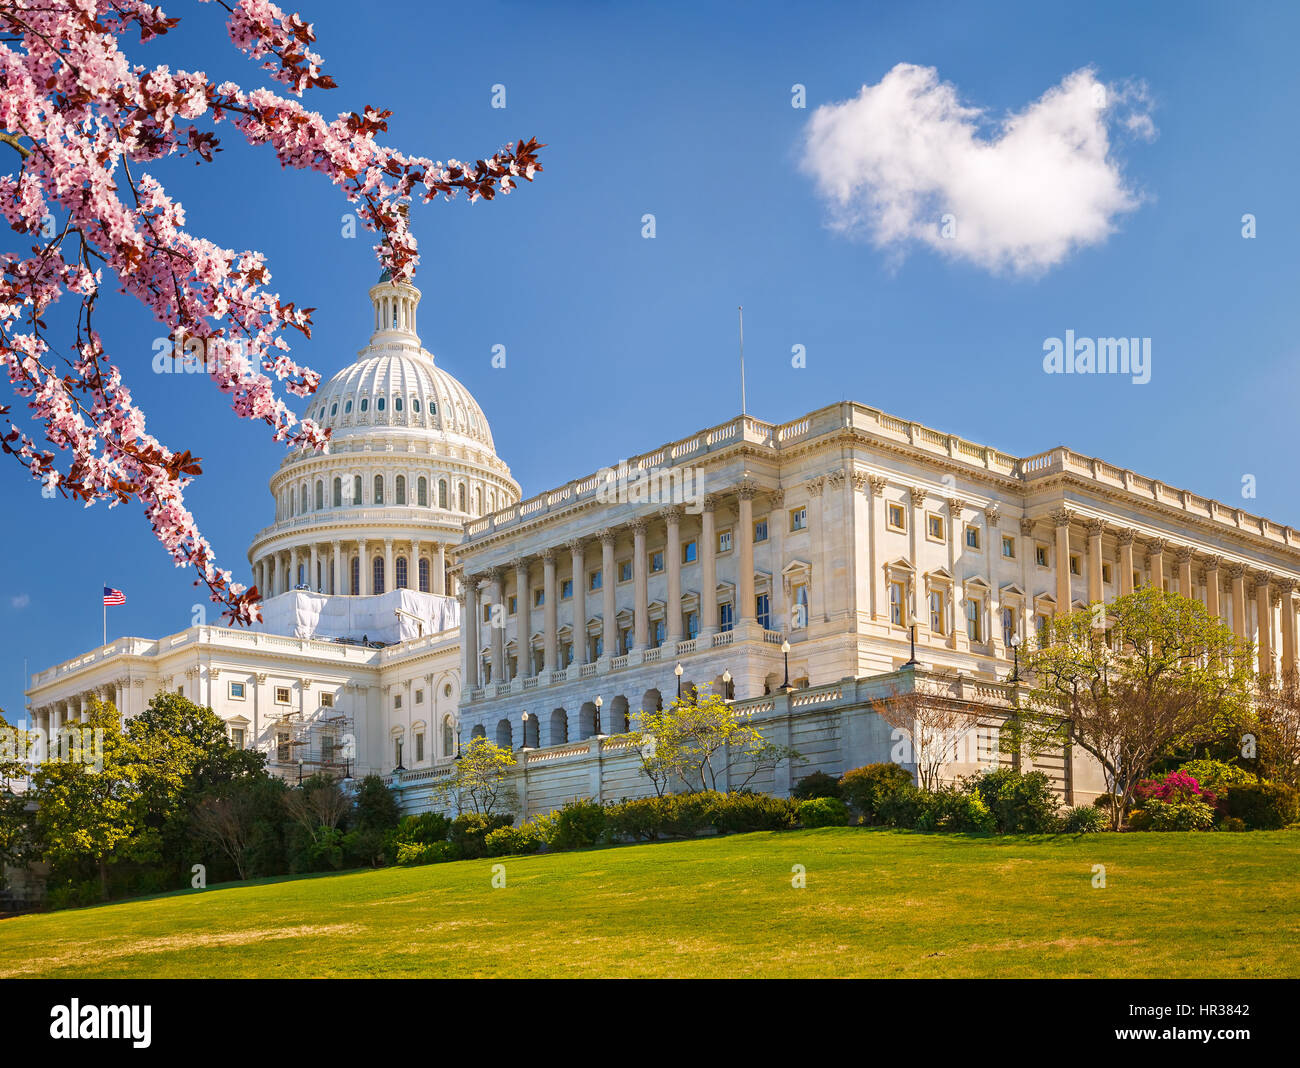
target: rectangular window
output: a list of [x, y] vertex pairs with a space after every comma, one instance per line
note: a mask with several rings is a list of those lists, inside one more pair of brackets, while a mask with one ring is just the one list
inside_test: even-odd
[[1070, 574], [1077, 576], [1081, 574], [1080, 567], [1080, 559], [1078, 555], [1071, 555], [1069, 558], [1069, 566]]
[[791, 591], [792, 595], [790, 629], [804, 629], [808, 624], [808, 588], [806, 583], [798, 583], [793, 586]]
[[1108, 562], [1103, 562], [1102, 567], [1102, 580], [1104, 584], [1109, 585], [1112, 581], [1112, 571], [1111, 566]]
[[276, 737], [276, 758], [279, 763], [287, 763], [290, 758], [290, 735], [286, 732], [277, 732]]
[[1035, 556], [1037, 567], [1047, 568], [1049, 559], [1047, 546], [1038, 543], [1035, 547]]
[[481, 616], [482, 622], [486, 623], [490, 622], [491, 616], [491, 610], [492, 606], [490, 602], [486, 602], [482, 605], [481, 612]]
[[1015, 541], [1013, 536], [1004, 535], [1001, 540], [1002, 546], [1002, 557], [1010, 559], [1014, 559], [1016, 554], [1015, 551]]
[[977, 743], [977, 760], [982, 763], [998, 763], [1000, 747], [1000, 728], [996, 726], [979, 726], [976, 733]]
[[732, 548], [732, 530], [726, 529], [718, 533], [718, 551], [720, 554], [730, 552]]
[[626, 654], [631, 650], [633, 637], [633, 629], [630, 627], [621, 628], [620, 635], [620, 647], [621, 654]]
[[965, 532], [965, 540], [967, 548], [979, 550], [980, 546], [980, 533], [979, 528], [972, 526], [967, 526]]
[[697, 612], [689, 612], [686, 614], [685, 627], [685, 632], [688, 640], [694, 639], [698, 636], [699, 626], [699, 618]]
[[649, 556], [650, 564], [650, 571], [652, 574], [659, 573], [664, 571], [664, 550], [656, 550], [651, 552]]
[[768, 524], [766, 519], [755, 522], [754, 527], [754, 535], [753, 539], [755, 543], [763, 542], [767, 540], [768, 536]]
[[894, 503], [890, 503], [887, 508], [887, 524], [890, 529], [901, 532], [905, 531], [906, 512], [902, 504]]
[[517, 595], [510, 595], [508, 602], [508, 612], [511, 616], [517, 614], [518, 606], [518, 599]]
[[424, 761], [424, 745], [425, 737], [423, 732], [418, 732], [414, 734], [415, 746], [415, 758], [418, 763]]
[[890, 619], [892, 625], [904, 626], [906, 622], [904, 607], [906, 595], [906, 587], [903, 581], [892, 581], [889, 587]]
[[589, 580], [589, 590], [595, 591], [601, 589], [603, 585], [603, 569], [598, 569], [590, 573]]
[[695, 562], [697, 558], [697, 542], [693, 539], [682, 544], [682, 564], [691, 564]]
[[666, 628], [665, 621], [661, 620], [657, 620], [653, 622], [653, 633], [652, 640], [655, 647], [661, 646], [664, 642], [666, 638]]
[[632, 563], [629, 561], [623, 561], [618, 566], [618, 582], [627, 582], [632, 580], [633, 574]]
[[290, 687], [275, 687], [275, 702], [278, 704], [290, 704]]
[[768, 594], [760, 594], [755, 597], [756, 609], [756, 615], [757, 621], [762, 628], [766, 630], [771, 629], [770, 603], [770, 599]]
[[395, 695], [394, 706], [395, 709], [401, 709], [402, 707], [403, 698], [400, 693]]
[[533, 591], [533, 603], [534, 607], [539, 607], [545, 604], [545, 592], [543, 588], [539, 588]]
[[320, 744], [321, 750], [321, 760], [322, 764], [332, 764], [334, 757], [334, 737], [328, 733], [321, 736]]
[[233, 748], [242, 750], [245, 746], [245, 730], [242, 728], [231, 728], [230, 735], [230, 743]]
[[414, 695], [415, 704], [419, 705], [423, 703], [424, 695], [423, 689], [416, 689]]
[[945, 522], [943, 517], [934, 513], [927, 513], [927, 536], [930, 540], [941, 541], [945, 540]]
[[321, 707], [334, 707], [334, 693], [330, 692], [322, 692], [320, 698]]
[[1003, 635], [1003, 642], [1009, 647], [1013, 638], [1016, 633], [1016, 624], [1015, 609], [1010, 607], [1004, 607], [1001, 614]]
[[976, 598], [966, 597], [967, 634], [968, 639], [973, 642], [983, 642], [982, 623], [982, 601]]
[[561, 600], [567, 600], [572, 598], [573, 594], [573, 579], [566, 579], [561, 581], [561, 588], [560, 592]]
[[728, 632], [732, 630], [734, 625], [733, 608], [733, 604], [730, 601], [721, 603], [718, 607], [719, 617], [719, 628], [721, 632]]
[[807, 523], [807, 514], [806, 507], [799, 507], [801, 508], [792, 509], [789, 514], [790, 519], [789, 530], [792, 532], [800, 531], [806, 529]]
[[946, 633], [945, 604], [944, 592], [935, 590], [931, 592], [929, 596], [930, 620], [930, 628], [933, 633], [941, 636]]
[[245, 683], [232, 681], [229, 685], [229, 698], [236, 700], [245, 700]]

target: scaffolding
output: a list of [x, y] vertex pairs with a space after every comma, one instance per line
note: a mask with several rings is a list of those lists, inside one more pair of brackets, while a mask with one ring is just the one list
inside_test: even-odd
[[284, 774], [296, 773], [303, 777], [318, 774], [346, 777], [355, 765], [355, 739], [352, 716], [333, 708], [321, 707], [315, 715], [307, 716], [300, 712], [284, 712], [273, 721], [270, 759], [268, 763]]

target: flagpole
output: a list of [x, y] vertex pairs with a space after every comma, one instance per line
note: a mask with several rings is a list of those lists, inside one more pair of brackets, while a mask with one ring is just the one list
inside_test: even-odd
[[106, 636], [106, 611], [107, 605], [104, 600], [104, 596], [101, 592], [102, 611], [103, 619], [103, 638], [102, 645], [107, 645]]
[[743, 344], [743, 306], [738, 306], [739, 316], [740, 369], [742, 404], [742, 416], [747, 414]]

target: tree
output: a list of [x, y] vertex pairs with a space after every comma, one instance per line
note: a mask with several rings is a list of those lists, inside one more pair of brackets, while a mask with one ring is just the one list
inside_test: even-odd
[[443, 802], [453, 805], [458, 816], [468, 810], [488, 817], [501, 806], [511, 807], [512, 797], [505, 784], [510, 769], [516, 765], [516, 760], [511, 750], [502, 748], [482, 737], [475, 737], [457, 760], [454, 773], [438, 789], [438, 795]]
[[924, 790], [933, 791], [940, 785], [942, 767], [961, 758], [968, 749], [980, 724], [981, 708], [973, 702], [953, 696], [950, 690], [951, 678], [917, 680], [914, 676], [909, 687], [890, 686], [885, 695], [870, 702], [870, 707], [893, 729], [896, 743], [901, 743], [899, 763], [915, 763], [918, 785]]
[[247, 879], [248, 857], [256, 826], [257, 804], [253, 792], [243, 784], [236, 784], [215, 795], [201, 799], [193, 813], [193, 828], [198, 839], [218, 849], [232, 861], [241, 880]]
[[103, 897], [107, 900], [109, 861], [119, 847], [128, 847], [137, 831], [140, 770], [138, 749], [121, 731], [119, 714], [113, 705], [93, 698], [85, 714], [85, 723], [79, 725], [83, 738], [94, 739], [95, 761], [56, 759], [53, 751], [32, 777], [32, 794], [37, 806], [36, 826], [46, 859], [58, 862], [90, 861], [97, 869]]
[[1098, 759], [1108, 788], [1117, 800], [1112, 809], [1112, 825], [1118, 828], [1137, 782], [1150, 773], [1155, 762], [1232, 732], [1240, 732], [1249, 715], [1252, 688], [1251, 651], [1220, 618], [1211, 616], [1198, 601], [1146, 586], [1106, 606], [1098, 605], [1049, 620], [1037, 645], [1026, 658], [1025, 672], [1033, 681], [1029, 714], [1021, 718], [1026, 738], [1036, 745], [1049, 738], [1073, 743]]
[[1254, 724], [1259, 736], [1255, 740], [1255, 754], [1259, 774], [1264, 778], [1300, 789], [1300, 674], [1293, 670], [1278, 678], [1264, 676], [1259, 679]]
[[[675, 779], [682, 781], [687, 791], [716, 790], [720, 779], [732, 789], [743, 790], [762, 772], [774, 770], [782, 761], [800, 759], [800, 754], [794, 749], [769, 743], [760, 730], [744, 718], [736, 716], [721, 695], [696, 691], [692, 695], [675, 699], [667, 709], [641, 712], [638, 728], [629, 735], [640, 756], [641, 770], [661, 797]], [[744, 775], [738, 782], [732, 779], [743, 771]]]
[[[106, 0], [51, 5], [40, 0], [8, 0], [0, 9], [0, 142], [13, 151], [18, 170], [0, 177], [0, 200], [11, 229], [32, 240], [30, 256], [0, 254], [0, 359], [14, 392], [30, 408], [49, 449], [16, 425], [7, 405], [0, 405], [0, 447], [49, 490], [88, 504], [140, 502], [159, 540], [178, 566], [191, 566], [233, 623], [260, 619], [257, 589], [246, 589], [221, 568], [185, 504], [185, 491], [202, 467], [188, 450], [167, 447], [147, 432], [145, 414], [133, 401], [120, 369], [105, 351], [93, 317], [106, 285], [138, 299], [164, 325], [176, 351], [197, 352], [214, 386], [229, 397], [236, 416], [263, 421], [290, 448], [321, 449], [329, 434], [311, 420], [299, 421], [276, 392], [273, 377], [293, 396], [309, 396], [319, 385], [318, 373], [291, 360], [285, 331], [311, 336], [311, 311], [266, 289], [271, 276], [260, 252], [229, 250], [185, 230], [183, 210], [158, 179], [155, 166], [172, 157], [209, 165], [221, 149], [210, 127], [228, 121], [250, 145], [269, 145], [283, 167], [320, 172], [356, 204], [361, 224], [380, 235], [375, 252], [395, 283], [409, 279], [419, 259], [404, 210], [413, 196], [492, 200], [541, 170], [535, 138], [472, 164], [408, 156], [376, 142], [392, 113], [368, 107], [328, 122], [293, 99], [193, 72], [135, 64], [119, 49], [119, 39], [137, 30], [142, 46], [178, 25], [157, 6]], [[336, 87], [314, 51], [312, 26], [265, 0], [223, 0], [230, 39], [293, 95]], [[75, 299], [75, 331], [62, 367], [44, 317], [63, 295]], [[65, 470], [54, 463], [60, 451], [71, 454]]]
[[16, 782], [26, 778], [29, 769], [24, 760], [29, 744], [27, 733], [10, 725], [0, 709], [0, 887], [4, 886], [4, 868], [6, 864], [16, 864], [27, 860], [33, 842], [32, 827], [33, 820], [27, 796], [15, 788]]

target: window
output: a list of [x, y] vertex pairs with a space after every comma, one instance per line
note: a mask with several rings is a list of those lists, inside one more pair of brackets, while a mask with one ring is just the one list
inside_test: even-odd
[[362, 479], [360, 475], [356, 475], [353, 480], [353, 495], [352, 504], [359, 507], [363, 504], [362, 483]]
[[601, 568], [591, 572], [589, 576], [589, 590], [598, 590], [602, 588], [603, 580], [603, 572]]
[[403, 740], [399, 737], [394, 739], [394, 767], [402, 767], [402, 758]]
[[332, 499], [333, 507], [342, 507], [342, 479], [337, 477], [333, 481], [333, 488]]
[[385, 410], [386, 404], [386, 399], [381, 395], [377, 400], [377, 411], [381, 412]]
[[943, 517], [934, 513], [927, 513], [927, 536], [930, 540], [941, 541], [945, 540], [945, 522]]
[[372, 594], [378, 595], [385, 592], [385, 563], [383, 557], [377, 556], [373, 558], [372, 567]]
[[804, 530], [807, 526], [807, 510], [805, 506], [790, 510], [789, 517], [789, 531], [794, 532]]
[[446, 479], [440, 479], [438, 483], [438, 506], [445, 510], [448, 506], [448, 489]]
[[977, 598], [966, 597], [967, 638], [973, 642], [983, 642], [982, 623], [982, 601]]
[[318, 479], [315, 484], [314, 496], [316, 509], [320, 510], [324, 508], [324, 483]]
[[402, 707], [403, 701], [403, 697], [400, 693], [395, 695], [394, 704], [394, 708], [400, 710]]
[[560, 591], [561, 600], [567, 600], [572, 598], [573, 594], [573, 579], [565, 579], [561, 581]]
[[697, 542], [693, 539], [682, 544], [682, 564], [690, 564], [695, 562], [697, 558]]
[[1003, 607], [1001, 614], [1001, 621], [1003, 636], [1003, 641], [1007, 646], [1011, 645], [1012, 639], [1016, 633], [1016, 612], [1014, 608], [1010, 607]]
[[698, 636], [699, 626], [698, 612], [687, 612], [685, 619], [685, 633], [688, 640], [694, 639]]
[[279, 763], [287, 763], [290, 758], [290, 735], [286, 732], [277, 732], [276, 737], [276, 758]]
[[792, 597], [790, 629], [802, 629], [808, 625], [808, 588], [806, 583], [798, 583], [792, 587]]
[[465, 484], [460, 484], [457, 488], [458, 510], [462, 512], [467, 511], [467, 493]]
[[395, 490], [395, 503], [399, 505], [406, 505], [406, 480], [404, 475], [399, 475], [396, 477]]
[[620, 630], [619, 643], [619, 648], [622, 654], [628, 653], [632, 647], [633, 631], [631, 627], [625, 627]]
[[658, 573], [664, 571], [664, 554], [663, 550], [657, 550], [650, 553], [650, 573]]
[[381, 475], [375, 475], [373, 481], [373, 497], [372, 499], [374, 504], [382, 504], [384, 500], [383, 479]]
[[898, 503], [890, 503], [887, 508], [887, 526], [891, 529], [901, 532], [906, 531], [906, 514], [903, 505]]
[[727, 553], [731, 551], [732, 547], [732, 532], [729, 528], [718, 533], [718, 553]]
[[428, 485], [427, 480], [424, 476], [420, 476], [417, 481], [417, 505], [423, 507], [428, 505]]
[[290, 687], [275, 687], [275, 702], [279, 704], [290, 704]]
[[1103, 583], [1109, 585], [1112, 581], [1112, 572], [1110, 563], [1103, 562], [1102, 567], [1102, 579]]
[[543, 588], [538, 588], [533, 591], [533, 603], [534, 607], [541, 607], [545, 602], [545, 592]]
[[408, 588], [408, 564], [406, 556], [398, 556], [395, 561], [395, 575], [397, 588]]
[[450, 717], [445, 717], [443, 723], [443, 746], [445, 755], [451, 755], [454, 748], [454, 740], [452, 722]]
[[1037, 566], [1044, 568], [1048, 567], [1048, 547], [1042, 544], [1035, 545], [1035, 557]]
[[333, 764], [335, 747], [333, 735], [327, 734], [323, 734], [320, 739], [321, 757], [322, 764]]
[[517, 604], [518, 600], [517, 595], [511, 595], [508, 600], [508, 614], [513, 615], [517, 615]]
[[978, 550], [980, 547], [980, 532], [978, 527], [971, 526], [967, 526], [965, 530], [965, 543], [968, 548]]
[[729, 601], [720, 604], [718, 608], [719, 616], [719, 629], [723, 632], [728, 632], [733, 629], [734, 623], [733, 604]]
[[892, 581], [889, 585], [890, 620], [892, 625], [905, 626], [906, 622], [905, 612], [906, 586], [903, 581]]
[[946, 633], [945, 604], [945, 597], [942, 591], [934, 590], [929, 594], [930, 626], [932, 633], [942, 636]]
[[628, 561], [623, 561], [618, 566], [618, 582], [626, 582], [631, 580], [633, 576], [632, 562]]
[[766, 541], [768, 537], [768, 524], [766, 519], [755, 522], [754, 527], [754, 534], [753, 541], [756, 543]]
[[428, 560], [421, 558], [418, 563], [418, 580], [420, 592], [430, 592], [430, 564]]
[[352, 411], [352, 401], [348, 399], [345, 403], [344, 411], [346, 415]]
[[395, 397], [394, 404], [395, 411], [400, 412], [403, 410], [403, 399], [400, 395]]
[[[417, 732], [414, 734], [415, 748], [415, 756], [416, 762], [422, 762], [424, 759], [424, 739], [425, 737], [423, 732]], [[400, 405], [400, 398], [398, 402]]]
[[351, 593], [355, 596], [360, 594], [360, 557], [353, 557], [350, 569], [350, 579]]
[[1014, 559], [1016, 554], [1015, 551], [1015, 542], [1013, 536], [1004, 535], [1001, 540], [1002, 546], [1002, 557], [1010, 559]]
[[365, 413], [368, 409], [368, 398], [363, 398], [360, 403], [360, 412]]
[[422, 688], [415, 690], [414, 695], [415, 704], [422, 704], [424, 699], [424, 692]]
[[1069, 570], [1071, 575], [1077, 576], [1081, 574], [1080, 567], [1080, 559], [1078, 555], [1072, 554], [1069, 558]]
[[597, 660], [604, 656], [603, 637], [597, 634], [592, 641], [593, 658]]
[[242, 750], [245, 746], [245, 730], [242, 728], [231, 728], [230, 735], [230, 743], [233, 748]]
[[246, 683], [240, 682], [232, 682], [229, 685], [229, 698], [236, 700], [244, 700], [246, 695], [245, 690]]
[[762, 628], [766, 630], [771, 630], [770, 601], [769, 594], [758, 594], [755, 599], [755, 612], [757, 621]]
[[653, 624], [653, 631], [652, 640], [655, 647], [661, 646], [664, 642], [666, 638], [666, 632], [665, 621], [661, 620], [656, 620]]
[[322, 692], [320, 699], [320, 703], [322, 707], [330, 708], [334, 706], [334, 694], [331, 692]]

